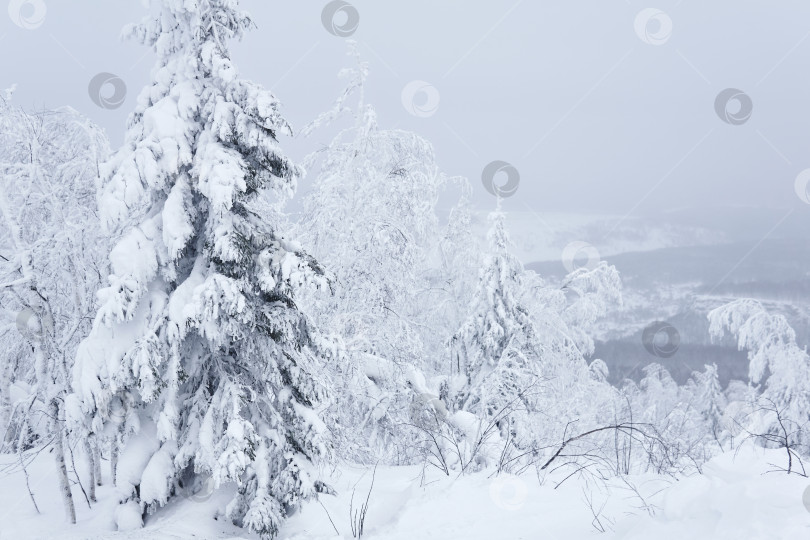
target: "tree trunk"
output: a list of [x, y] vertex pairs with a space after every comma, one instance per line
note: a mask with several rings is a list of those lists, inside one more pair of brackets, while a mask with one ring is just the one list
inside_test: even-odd
[[110, 447], [110, 463], [111, 481], [113, 486], [117, 486], [116, 479], [116, 475], [118, 455], [117, 441], [117, 437], [115, 437], [111, 440]]
[[94, 474], [97, 486], [102, 486], [101, 461], [100, 446], [98, 438], [94, 436], [92, 446], [93, 458]]
[[87, 459], [89, 472], [89, 489], [88, 496], [91, 502], [96, 502], [95, 490], [96, 484], [95, 474], [96, 468], [94, 459], [95, 455], [91, 446], [89, 436], [84, 439], [84, 448]]
[[0, 375], [0, 432], [6, 434], [0, 442], [0, 448], [5, 449], [6, 442], [14, 439], [14, 434], [10, 432], [10, 416], [11, 408], [10, 393], [13, 365], [12, 359], [8, 359], [3, 362], [2, 375]]
[[64, 413], [56, 400], [54, 400], [51, 407], [54, 418], [54, 426], [55, 456], [60, 487], [67, 517], [71, 524], [75, 524], [76, 520], [75, 509], [67, 473], [64, 450], [63, 431]]

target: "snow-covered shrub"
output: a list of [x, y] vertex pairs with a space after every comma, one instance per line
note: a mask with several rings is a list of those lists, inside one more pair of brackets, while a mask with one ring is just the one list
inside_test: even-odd
[[[411, 131], [381, 129], [374, 109], [362, 101], [367, 65], [358, 59], [355, 67], [340, 72], [349, 82], [334, 106], [303, 131], [308, 134], [344, 115], [352, 118], [351, 126], [340, 131], [327, 146], [308, 159], [319, 170], [312, 190], [304, 199], [304, 212], [298, 225], [303, 243], [334, 277], [332, 297], [309, 295], [302, 303], [323, 331], [339, 337], [345, 348], [345, 361], [324, 367], [341, 391], [335, 395], [325, 418], [340, 441], [339, 448], [344, 457], [363, 462], [407, 463], [415, 458], [412, 432], [406, 427], [414, 421], [413, 411], [425, 392], [437, 394], [439, 390], [415, 382], [414, 373], [430, 373], [437, 360], [431, 347], [443, 339], [436, 312], [446, 305], [448, 293], [433, 287], [441, 271], [434, 257], [441, 233], [435, 208], [441, 191], [448, 183], [438, 169], [431, 144]], [[352, 107], [347, 101], [356, 98], [358, 103]], [[353, 44], [349, 53], [356, 55]]]
[[[0, 339], [3, 361], [0, 383], [0, 427], [5, 435], [2, 447], [22, 451], [30, 447], [50, 443], [54, 445], [61, 488], [70, 521], [75, 520], [64, 460], [66, 397], [71, 391], [70, 368], [81, 338], [88, 332], [95, 307], [95, 294], [106, 273], [106, 255], [109, 242], [100, 232], [94, 197], [98, 164], [109, 153], [107, 140], [99, 128], [71, 108], [28, 112], [12, 104], [10, 90], [0, 101], [0, 244], [4, 247], [0, 259], [0, 303], [3, 307], [4, 322]], [[79, 439], [87, 442], [84, 433], [77, 433]]]
[[647, 426], [655, 432], [658, 444], [645, 450], [648, 463], [636, 462], [658, 473], [666, 473], [699, 470], [702, 465], [721, 450], [717, 437], [721, 437], [717, 414], [722, 403], [722, 397], [711, 393], [719, 387], [715, 368], [707, 366], [706, 371], [693, 374], [692, 380], [684, 386], [678, 386], [664, 367], [659, 364], [651, 364], [644, 368], [644, 375], [631, 402], [633, 420]]
[[713, 336], [720, 337], [727, 331], [736, 337], [739, 348], [748, 350], [750, 392], [738, 391], [739, 396], [729, 404], [735, 409], [732, 414], [738, 435], [749, 435], [765, 446], [792, 449], [804, 455], [810, 454], [810, 356], [796, 344], [796, 335], [784, 316], [771, 314], [756, 300], [741, 299], [716, 309], [709, 313], [710, 329]]

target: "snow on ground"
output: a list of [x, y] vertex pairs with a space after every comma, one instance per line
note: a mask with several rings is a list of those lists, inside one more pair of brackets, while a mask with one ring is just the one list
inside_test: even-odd
[[[339, 493], [310, 502], [288, 520], [279, 538], [289, 540], [342, 540], [351, 538], [350, 505], [357, 511], [368, 497], [369, 503], [363, 539], [513, 540], [528, 539], [685, 540], [798, 540], [810, 538], [810, 512], [801, 501], [810, 479], [771, 471], [785, 461], [784, 453], [747, 447], [719, 456], [704, 466], [704, 474], [679, 479], [647, 475], [612, 480], [608, 485], [573, 476], [558, 486], [565, 473], [545, 477], [542, 484], [534, 473], [491, 477], [485, 473], [449, 478], [434, 470], [423, 473], [421, 467], [380, 467], [375, 470], [344, 465], [331, 474], [331, 484]], [[185, 497], [147, 518], [144, 530], [121, 533], [112, 531], [115, 502], [108, 484], [98, 489], [101, 502], [90, 511], [78, 486], [74, 486], [79, 523], [75, 526], [65, 525], [50, 454], [42, 454], [28, 467], [30, 482], [42, 514], [37, 516], [29, 499], [21, 471], [15, 469], [13, 456], [3, 456], [0, 488], [0, 539], [214, 539], [257, 538], [212, 516], [227, 503], [229, 493], [201, 494]]]
[[[146, 529], [128, 532], [115, 532], [115, 518], [118, 507], [117, 491], [109, 482], [109, 461], [102, 461], [103, 486], [97, 488], [97, 502], [90, 511], [80, 487], [75, 483], [72, 488], [77, 517], [77, 525], [67, 524], [59, 492], [53, 455], [45, 451], [27, 466], [29, 482], [41, 514], [37, 514], [29, 497], [24, 475], [15, 456], [0, 455], [0, 540], [55, 539], [75, 540], [140, 539], [168, 540], [173, 539], [201, 539], [252, 538], [244, 535], [244, 531], [226, 522], [211, 519], [218, 505], [224, 506], [228, 499], [228, 493], [216, 493], [209, 497], [205, 493], [187, 498], [164, 508], [154, 516], [148, 517]], [[83, 466], [82, 458], [77, 451], [75, 460], [86, 490], [86, 470]], [[70, 453], [68, 457], [69, 476], [75, 481], [70, 466]]]

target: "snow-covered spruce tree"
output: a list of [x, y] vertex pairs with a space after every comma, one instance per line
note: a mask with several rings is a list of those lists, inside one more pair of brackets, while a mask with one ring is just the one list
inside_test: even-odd
[[530, 315], [528, 307], [520, 302], [525, 280], [523, 265], [509, 250], [510, 242], [504, 225], [504, 215], [499, 208], [489, 216], [492, 224], [488, 235], [490, 250], [479, 273], [479, 281], [465, 321], [449, 342], [449, 352], [452, 374], [441, 393], [450, 409], [468, 411], [489, 422], [517, 400], [516, 408], [524, 412], [532, 412], [542, 378], [541, 360], [544, 348], [538, 339], [535, 322]]
[[727, 401], [720, 384], [717, 364], [705, 365], [703, 371], [693, 373], [687, 384], [687, 390], [692, 394], [695, 408], [705, 424], [705, 430], [710, 438], [714, 440], [721, 451], [728, 438], [729, 434], [725, 416]]
[[[26, 450], [52, 444], [62, 496], [69, 521], [76, 521], [66, 462], [66, 450], [71, 449], [65, 423], [66, 397], [71, 391], [70, 369], [80, 340], [88, 332], [95, 307], [95, 294], [106, 273], [107, 240], [100, 233], [94, 198], [98, 161], [108, 155], [108, 143], [101, 130], [71, 108], [29, 112], [13, 105], [10, 90], [0, 100], [0, 280], [0, 300], [4, 321], [0, 334], [0, 346], [3, 369], [0, 387], [0, 429], [4, 434], [3, 449], [19, 451], [22, 466], [29, 460]], [[96, 452], [92, 441], [84, 437], [73, 440], [81, 443], [91, 461], [89, 482], [84, 482], [90, 499], [94, 499]]]
[[[496, 443], [519, 447], [522, 453], [559, 442], [563, 436], [571, 436], [570, 422], [575, 423], [577, 431], [614, 422], [608, 413], [616, 394], [605, 381], [607, 367], [600, 360], [592, 371], [584, 358], [593, 351], [593, 344], [586, 331], [597, 318], [605, 314], [611, 302], [620, 301], [620, 283], [616, 269], [603, 263], [594, 269], [579, 269], [567, 277], [562, 287], [549, 286], [534, 272], [526, 271], [518, 259], [512, 254], [502, 212], [498, 208], [490, 217], [492, 224], [489, 234], [490, 248], [479, 274], [479, 280], [464, 322], [448, 343], [448, 354], [453, 374], [445, 380], [441, 394], [451, 411], [463, 411], [476, 414], [484, 428], [495, 421], [502, 439]], [[450, 423], [461, 430], [470, 421], [452, 417]]]
[[[453, 178], [454, 183], [459, 186], [461, 193], [460, 199], [450, 212], [446, 226], [435, 248], [437, 255], [437, 264], [429, 272], [434, 301], [431, 305], [432, 309], [426, 315], [429, 326], [433, 329], [429, 346], [430, 350], [442, 351], [449, 337], [454, 335], [466, 318], [468, 309], [478, 282], [478, 273], [481, 267], [484, 254], [480, 241], [473, 229], [474, 209], [471, 202], [472, 190], [466, 178]], [[439, 358], [430, 366], [431, 370], [449, 377], [453, 372], [453, 368], [445, 355], [435, 355]]]
[[228, 40], [240, 37], [253, 23], [234, 0], [164, 0], [157, 16], [129, 29], [127, 33], [155, 50], [158, 60], [150, 84], [139, 96], [137, 108], [130, 118], [125, 144], [103, 168], [99, 203], [109, 226], [122, 226], [124, 236], [111, 252], [112, 273], [108, 287], [99, 292], [101, 302], [92, 333], [81, 346], [74, 371], [75, 390], [95, 430], [114, 429], [113, 473], [126, 504], [119, 509], [119, 527], [140, 525], [143, 510], [153, 510], [209, 474], [215, 485], [235, 483], [236, 495], [225, 511], [228, 518], [266, 537], [274, 537], [285, 515], [322, 485], [312, 475], [312, 460], [329, 452], [329, 445], [315, 410], [325, 390], [315, 370], [317, 357], [330, 354], [329, 344], [320, 338], [294, 301], [295, 290], [308, 283], [323, 284], [323, 274], [316, 262], [279, 231], [279, 205], [292, 193], [302, 172], [279, 148], [276, 135], [291, 132], [272, 93], [239, 77], [229, 55]]
[[[341, 440], [341, 452], [347, 457], [358, 461], [403, 463], [413, 447], [411, 434], [400, 428], [408, 419], [409, 404], [417, 393], [425, 393], [419, 373], [428, 355], [424, 335], [432, 332], [423, 315], [436, 303], [426, 271], [430, 263], [431, 243], [440, 237], [435, 207], [445, 180], [438, 170], [431, 144], [412, 132], [380, 129], [374, 109], [362, 100], [368, 66], [357, 58], [355, 67], [340, 72], [349, 82], [334, 106], [304, 130], [305, 135], [343, 116], [352, 117], [351, 125], [337, 134], [329, 145], [309, 159], [320, 167], [311, 192], [306, 196], [300, 224], [302, 242], [334, 276], [334, 296], [307, 298], [307, 306], [316, 315], [319, 328], [340, 337], [345, 345], [346, 363], [334, 364], [332, 376], [345, 390], [335, 397], [330, 410], [330, 423]], [[350, 54], [356, 56], [354, 45], [350, 43]]]
[[[583, 329], [606, 312], [608, 303], [620, 299], [620, 285], [615, 268], [603, 264], [593, 270], [581, 269], [567, 277], [562, 288], [550, 287], [534, 272], [524, 270], [522, 264], [510, 251], [511, 244], [505, 226], [503, 213], [498, 209], [489, 216], [492, 224], [488, 235], [490, 250], [484, 261], [466, 319], [450, 341], [448, 350], [453, 374], [448, 387], [451, 409], [474, 410], [490, 415], [504, 405], [508, 395], [514, 397], [520, 387], [527, 388], [543, 382], [546, 387], [549, 381], [576, 367], [575, 378], [591, 378], [583, 357], [593, 352], [593, 344]], [[518, 372], [502, 372], [511, 362], [501, 365], [500, 361], [509, 357], [520, 358]], [[507, 380], [513, 381], [511, 391], [495, 398], [504, 391], [487, 387], [490, 383], [505, 384]], [[576, 290], [575, 301], [568, 301], [567, 289]]]
[[784, 316], [771, 314], [756, 300], [740, 299], [715, 309], [709, 313], [710, 333], [715, 337], [721, 337], [727, 331], [736, 336], [739, 348], [748, 350], [749, 368], [749, 384], [755, 388], [756, 402], [749, 404], [746, 418], [739, 422], [743, 429], [755, 435], [767, 445], [789, 446], [798, 447], [803, 453], [810, 453], [810, 358], [805, 350], [796, 345], [796, 335]]

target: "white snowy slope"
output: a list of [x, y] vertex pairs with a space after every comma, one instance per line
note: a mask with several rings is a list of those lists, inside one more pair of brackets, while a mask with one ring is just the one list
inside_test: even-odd
[[[593, 245], [602, 258], [628, 252], [640, 252], [680, 246], [712, 245], [722, 242], [725, 238], [724, 232], [714, 229], [692, 226], [662, 219], [654, 220], [614, 215], [598, 215], [536, 211], [529, 209], [523, 211], [506, 211], [506, 223], [515, 254], [525, 265], [537, 261], [559, 261], [566, 247], [575, 242], [581, 242]], [[473, 215], [474, 227], [480, 238], [484, 239], [487, 228], [486, 211], [480, 210]]]
[[[804, 233], [810, 225], [810, 213], [786, 212], [786, 208], [767, 208], [720, 205], [681, 208], [658, 212], [647, 216], [580, 214], [572, 212], [551, 212], [534, 209], [532, 201], [519, 202], [506, 211], [506, 221], [510, 236], [515, 245], [515, 254], [526, 264], [543, 261], [559, 262], [564, 248], [573, 242], [584, 242], [593, 245], [603, 259], [624, 253], [645, 252], [669, 248], [708, 246], [742, 242], [750, 249], [763, 239], [804, 239]], [[486, 216], [489, 210], [479, 210], [473, 220], [482, 239], [486, 229]]]
[[[680, 478], [646, 475], [615, 479], [606, 484], [573, 476], [558, 486], [568, 473], [556, 473], [539, 481], [536, 475], [490, 477], [487, 473], [451, 478], [434, 471], [423, 472], [420, 467], [378, 467], [375, 474], [372, 469], [344, 466], [330, 474], [337, 496], [322, 496], [320, 501], [311, 501], [287, 521], [278, 538], [289, 540], [351, 540], [350, 505], [356, 511], [369, 500], [363, 538], [394, 540], [435, 539], [449, 540], [590, 539], [597, 537], [613, 540], [725, 540], [795, 540], [810, 538], [810, 513], [801, 500], [810, 483], [807, 478], [772, 471], [784, 461], [784, 453], [745, 446], [736, 452], [727, 452], [706, 464], [703, 475]], [[24, 477], [11, 456], [3, 456], [0, 498], [0, 539], [255, 539], [254, 535], [213, 517], [229, 499], [228, 493], [198, 494], [171, 504], [146, 519], [145, 529], [126, 533], [112, 532], [115, 501], [108, 484], [100, 488], [100, 502], [90, 511], [77, 484], [72, 488], [77, 501], [78, 525], [65, 525], [50, 455], [40, 455], [28, 467], [31, 486], [42, 514], [37, 515], [27, 494]]]

